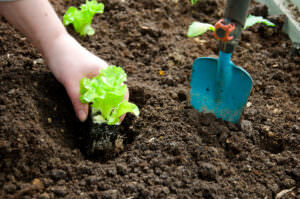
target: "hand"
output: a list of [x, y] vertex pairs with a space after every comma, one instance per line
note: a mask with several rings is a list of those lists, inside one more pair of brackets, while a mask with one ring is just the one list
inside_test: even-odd
[[[69, 35], [48, 0], [27, 0], [25, 1], [1, 2], [0, 7], [0, 14], [4, 16], [7, 20], [25, 34], [42, 53], [55, 77], [64, 85], [71, 100], [78, 118], [83, 121], [87, 118], [88, 112], [88, 104], [80, 104], [80, 80], [84, 77], [92, 77], [98, 75], [100, 69], [107, 67], [107, 63], [91, 53], [84, 48], [73, 38]], [[128, 91], [124, 98], [128, 101]], [[40, 9], [31, 9], [37, 7]]]
[[[100, 70], [105, 68], [109, 65], [105, 61], [99, 58], [80, 45], [76, 40], [69, 35], [65, 34], [57, 38], [47, 49], [43, 49], [46, 60], [49, 66], [51, 71], [57, 79], [57, 80], [63, 84], [72, 102], [74, 109], [79, 120], [84, 121], [86, 120], [88, 113], [88, 105], [80, 103], [80, 80], [84, 77], [90, 78], [99, 74]], [[129, 97], [128, 90], [125, 96], [125, 100], [128, 100]], [[122, 120], [124, 117], [122, 115]]]

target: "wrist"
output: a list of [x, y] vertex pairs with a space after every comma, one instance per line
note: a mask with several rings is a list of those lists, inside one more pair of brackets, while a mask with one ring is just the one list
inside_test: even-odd
[[46, 61], [50, 61], [49, 60], [54, 54], [58, 54], [57, 50], [58, 50], [63, 47], [63, 45], [64, 41], [68, 39], [68, 37], [72, 37], [66, 32], [68, 31], [61, 31], [56, 33], [50, 38], [44, 38], [40, 43], [38, 46], [39, 47], [42, 54]]
[[83, 49], [81, 45], [70, 35], [67, 32], [59, 35], [45, 46], [43, 48], [42, 53], [43, 51], [43, 56], [50, 70], [55, 76], [57, 80], [64, 84], [67, 82], [65, 82], [66, 78], [63, 77], [69, 72], [65, 72], [67, 71], [76, 69], [77, 62], [74, 62], [74, 59], [80, 58], [80, 54], [81, 56], [85, 51], [80, 50]]

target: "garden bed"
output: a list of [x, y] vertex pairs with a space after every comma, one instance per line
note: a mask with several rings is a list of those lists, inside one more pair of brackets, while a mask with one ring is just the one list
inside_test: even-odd
[[[68, 97], [63, 87], [56, 81], [39, 54], [22, 35], [18, 33], [2, 19], [0, 26], [0, 80], [1, 84], [0, 109], [0, 198], [112, 198], [274, 198], [280, 194], [282, 198], [300, 198], [300, 165], [300, 103], [299, 56], [290, 56], [291, 41], [281, 30], [284, 18], [274, 16], [268, 18], [278, 25], [274, 28], [257, 25], [243, 32], [242, 40], [233, 56], [233, 61], [247, 70], [252, 76], [254, 86], [242, 119], [241, 125], [236, 126], [214, 118], [212, 115], [199, 115], [189, 104], [189, 83], [193, 60], [198, 57], [217, 56], [216, 41], [211, 34], [206, 34], [200, 38], [190, 39], [186, 37], [187, 26], [196, 20], [214, 24], [223, 14], [223, 1], [205, 0], [192, 7], [188, 1], [142, 0], [138, 1], [124, 0], [104, 0], [105, 10], [103, 15], [96, 16], [94, 22], [96, 33], [93, 37], [80, 37], [70, 29], [71, 34], [84, 46], [100, 57], [113, 64], [123, 66], [128, 75], [128, 85], [130, 89], [131, 101], [139, 106], [141, 113], [139, 118], [127, 116], [123, 123], [121, 132], [124, 138], [124, 144], [116, 154], [89, 159], [81, 151], [82, 147], [79, 132], [84, 125], [77, 120]], [[52, 0], [53, 4], [60, 17], [70, 5], [78, 6], [81, 1]], [[253, 15], [264, 15], [266, 7], [252, 3], [250, 11]]]
[[256, 0], [268, 6], [270, 15], [275, 15], [282, 14], [286, 17], [283, 29], [289, 36], [291, 40], [295, 43], [300, 43], [300, 2], [295, 0]]

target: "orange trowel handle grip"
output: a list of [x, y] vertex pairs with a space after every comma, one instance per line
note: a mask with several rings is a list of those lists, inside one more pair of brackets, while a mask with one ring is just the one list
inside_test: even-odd
[[224, 19], [222, 19], [215, 24], [215, 30], [214, 35], [216, 39], [220, 41], [219, 44], [219, 49], [224, 52], [228, 53], [232, 53], [237, 45], [238, 45], [242, 29], [245, 23], [246, 18], [248, 13], [248, 9], [250, 2], [250, 0], [227, 0], [226, 2], [225, 13]]
[[231, 35], [232, 31], [235, 30], [235, 24], [231, 23], [227, 24], [224, 23], [224, 19], [220, 19], [215, 25], [215, 29], [214, 36], [217, 40], [221, 40], [222, 42], [226, 42], [231, 40], [235, 37]]

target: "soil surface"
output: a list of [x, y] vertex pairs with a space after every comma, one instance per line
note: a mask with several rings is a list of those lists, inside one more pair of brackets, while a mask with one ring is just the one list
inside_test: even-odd
[[[124, 139], [124, 145], [115, 153], [91, 159], [87, 158], [81, 150], [83, 146], [78, 132], [84, 125], [77, 120], [66, 92], [49, 71], [41, 56], [25, 37], [16, 31], [2, 18], [0, 25], [0, 111], [0, 198], [36, 198], [40, 199], [67, 198], [73, 199], [116, 198], [238, 198], [300, 198], [300, 57], [290, 55], [291, 41], [281, 32], [283, 17], [267, 17], [278, 25], [274, 28], [257, 25], [243, 32], [242, 39], [232, 58], [234, 62], [247, 70], [253, 78], [253, 89], [239, 126], [215, 118], [211, 115], [199, 115], [189, 104], [189, 84], [193, 60], [198, 57], [217, 56], [217, 44], [211, 32], [193, 40], [186, 37], [187, 27], [195, 20], [214, 23], [223, 16], [224, 1], [204, 0], [191, 7], [189, 1], [167, 0], [105, 0], [105, 11], [103, 15], [96, 15], [93, 23], [97, 34], [91, 37], [80, 37], [68, 26], [68, 31], [84, 46], [97, 55], [111, 63], [123, 67], [128, 74], [128, 84], [132, 101], [140, 107], [141, 114], [139, 118], [128, 115], [122, 124], [121, 133]], [[69, 6], [78, 6], [85, 1], [52, 0], [54, 7], [61, 18]], [[250, 10], [252, 14], [266, 16], [266, 7], [253, 3]]]
[[287, 7], [290, 11], [292, 14], [294, 19], [299, 23], [300, 23], [300, 11], [298, 7], [294, 4], [290, 1], [292, 0], [287, 0], [287, 5], [288, 3]]

